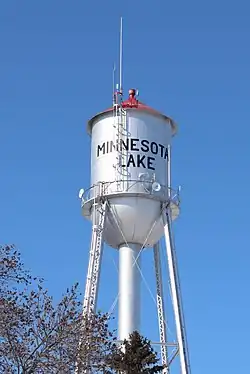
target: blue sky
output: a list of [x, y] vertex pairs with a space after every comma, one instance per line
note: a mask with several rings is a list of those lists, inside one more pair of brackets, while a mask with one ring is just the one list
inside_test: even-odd
[[[139, 0], [134, 2], [96, 1], [20, 1], [7, 0], [0, 3], [0, 131], [1, 147], [0, 170], [0, 200], [1, 204], [0, 227], [0, 239], [2, 243], [15, 243], [22, 252], [26, 265], [37, 275], [44, 276], [52, 294], [58, 299], [66, 287], [78, 280], [84, 290], [91, 226], [81, 216], [78, 194], [79, 187], [89, 187], [90, 163], [90, 141], [85, 130], [87, 119], [112, 103], [112, 64], [118, 57], [118, 32], [120, 15], [124, 15], [124, 85], [126, 90], [132, 86], [139, 87], [141, 100], [175, 118], [179, 126], [179, 132], [173, 142], [173, 185], [182, 185], [182, 214], [174, 226], [193, 373], [245, 373], [249, 371], [248, 358], [250, 322], [249, 280], [249, 209], [250, 201], [248, 191], [249, 178], [250, 94], [249, 5], [247, 1], [181, 1], [177, 2], [159, 1], [152, 2]], [[114, 250], [106, 249], [101, 283], [100, 306], [108, 310], [117, 291], [115, 268], [111, 258], [117, 259]], [[144, 289], [143, 314], [143, 333], [156, 340], [155, 306]], [[154, 290], [151, 253], [147, 252], [144, 261], [144, 271], [149, 285]]]

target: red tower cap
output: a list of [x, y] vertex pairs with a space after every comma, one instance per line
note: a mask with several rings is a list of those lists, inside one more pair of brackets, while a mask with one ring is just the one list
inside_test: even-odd
[[[122, 107], [126, 110], [138, 110], [150, 113], [150, 114], [163, 118], [171, 127], [173, 137], [176, 133], [177, 131], [177, 126], [173, 120], [169, 117], [141, 102], [136, 98], [136, 90], [134, 89], [130, 89], [129, 92], [129, 98], [121, 103]], [[102, 116], [106, 114], [106, 113], [113, 112], [113, 107], [111, 107], [97, 114], [88, 121], [88, 123], [87, 130], [90, 135], [91, 133], [93, 124], [99, 116]]]

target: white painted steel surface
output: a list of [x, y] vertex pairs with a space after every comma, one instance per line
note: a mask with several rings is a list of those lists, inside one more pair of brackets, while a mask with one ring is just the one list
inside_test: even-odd
[[[145, 111], [128, 108], [126, 112], [126, 122], [122, 136], [123, 142], [121, 147], [116, 148], [117, 130], [117, 118], [113, 118], [113, 112], [107, 112], [97, 116], [92, 125], [91, 164], [91, 186], [101, 182], [106, 182], [105, 195], [109, 196], [110, 207], [117, 219], [117, 223], [108, 213], [104, 235], [104, 239], [110, 246], [118, 248], [125, 238], [127, 242], [142, 244], [146, 246], [152, 246], [164, 235], [164, 228], [161, 216], [161, 204], [168, 199], [168, 178], [167, 159], [168, 147], [171, 142], [172, 132], [170, 123], [162, 116]], [[119, 149], [123, 151], [123, 161], [124, 166], [120, 168], [123, 183], [118, 185], [117, 181], [117, 170], [116, 166], [119, 161]], [[152, 191], [152, 184], [155, 181], [161, 185], [160, 191]], [[145, 239], [154, 224], [154, 228], [145, 244]], [[119, 228], [116, 226], [119, 221]], [[124, 163], [124, 158], [128, 161]], [[143, 177], [147, 181], [142, 181]]]
[[118, 331], [119, 339], [123, 340], [128, 337], [130, 333], [136, 330], [139, 331], [140, 327], [140, 285], [141, 277], [139, 268], [140, 264], [140, 257], [137, 259], [139, 252], [141, 248], [139, 245], [129, 243], [128, 245], [122, 245], [119, 249], [119, 306]]
[[120, 197], [110, 199], [110, 210], [107, 215], [106, 224], [104, 230], [104, 240], [110, 245], [116, 248], [118, 248], [122, 242], [126, 241], [152, 247], [155, 243], [162, 235], [164, 228], [163, 222], [161, 216], [161, 202], [140, 197], [135, 197], [131, 196], [126, 198]]
[[164, 229], [165, 233], [165, 238], [167, 255], [169, 270], [169, 274], [174, 315], [175, 319], [176, 327], [176, 331], [179, 348], [180, 364], [181, 370], [181, 374], [191, 374], [189, 361], [188, 348], [185, 327], [184, 317], [181, 296], [177, 264], [174, 245], [172, 235], [171, 224], [171, 220], [169, 211], [163, 217], [165, 225]]
[[[172, 137], [170, 124], [161, 117], [135, 109], [126, 109], [127, 121], [126, 136], [129, 141], [129, 148], [128, 155], [133, 154], [135, 158], [139, 155], [154, 158], [154, 160], [149, 160], [149, 165], [145, 160], [144, 165], [150, 168], [138, 167], [134, 167], [131, 165], [128, 169], [128, 179], [133, 181], [138, 180], [141, 173], [147, 173], [151, 176], [155, 175], [157, 181], [164, 186], [167, 186], [167, 171], [166, 167], [167, 159], [164, 158], [166, 149], [170, 143]], [[99, 150], [99, 158], [97, 154], [98, 145], [102, 146], [104, 142], [116, 141], [116, 129], [114, 126], [114, 119], [111, 111], [97, 118], [97, 122], [95, 122], [92, 128], [91, 161], [91, 186], [100, 181], [110, 182], [115, 181], [115, 170], [114, 166], [117, 162], [116, 157], [117, 155], [115, 151], [103, 154], [103, 150]], [[138, 184], [133, 187], [130, 191], [145, 192], [143, 187]], [[146, 140], [150, 142], [150, 149], [147, 153], [147, 144], [141, 145], [141, 140]], [[109, 192], [116, 192], [116, 187], [114, 183], [109, 187]], [[154, 153], [157, 151], [157, 145], [151, 145], [152, 142], [158, 145], [158, 154]], [[134, 149], [139, 149], [139, 151], [131, 150], [131, 142]], [[109, 144], [109, 149], [113, 147]], [[156, 170], [151, 170], [152, 166]], [[139, 141], [134, 140], [139, 138]]]

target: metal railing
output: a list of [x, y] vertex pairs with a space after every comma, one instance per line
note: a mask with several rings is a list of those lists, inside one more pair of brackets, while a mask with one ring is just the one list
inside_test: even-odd
[[[151, 180], [147, 180], [143, 181], [139, 180], [128, 180], [126, 184], [127, 184], [127, 188], [121, 191], [117, 185], [117, 180], [109, 182], [99, 182], [93, 185], [89, 188], [85, 190], [81, 197], [81, 204], [83, 205], [85, 202], [95, 198], [99, 198], [111, 195], [113, 196], [116, 195], [145, 195], [155, 198], [162, 201], [170, 201], [178, 206], [180, 205], [180, 189], [175, 190], [159, 183], [159, 189], [154, 191], [153, 185], [155, 182]], [[170, 194], [168, 193], [170, 189]]]

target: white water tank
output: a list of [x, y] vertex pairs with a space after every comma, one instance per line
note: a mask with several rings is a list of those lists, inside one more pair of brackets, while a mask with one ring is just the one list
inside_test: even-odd
[[134, 90], [130, 90], [130, 98], [121, 104], [123, 112], [118, 115], [114, 108], [109, 109], [94, 116], [88, 123], [88, 132], [91, 136], [91, 188], [87, 201], [83, 205], [83, 214], [90, 219], [93, 204], [101, 189], [103, 194], [108, 196], [110, 210], [107, 215], [104, 234], [104, 240], [108, 245], [117, 248], [126, 243], [133, 243], [152, 247], [163, 235], [163, 224], [161, 216], [163, 203], [168, 201], [168, 147], [171, 143], [172, 136], [176, 133], [176, 127], [173, 120], [142, 103], [136, 99]]

